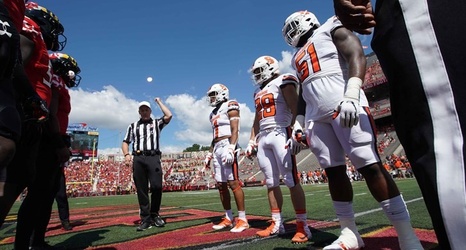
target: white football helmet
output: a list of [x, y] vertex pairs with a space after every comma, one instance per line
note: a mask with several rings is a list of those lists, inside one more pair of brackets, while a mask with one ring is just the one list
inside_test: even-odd
[[[209, 102], [212, 107], [214, 107], [218, 104], [228, 100], [229, 98], [229, 92], [228, 88], [224, 85], [219, 83], [216, 83], [211, 86], [207, 92], [207, 97]], [[214, 99], [210, 97], [215, 97], [215, 99]]]
[[251, 75], [252, 73], [252, 78], [255, 84], [260, 86], [261, 85], [265, 82], [270, 79], [275, 75], [273, 74], [279, 74], [279, 66], [278, 62], [274, 57], [268, 56], [262, 56], [258, 58], [257, 58], [254, 63], [251, 69], [250, 70]]
[[293, 47], [297, 47], [298, 44], [301, 37], [310, 30], [317, 28], [321, 25], [318, 20], [314, 14], [306, 10], [304, 11], [299, 11], [292, 14], [286, 19], [282, 32], [283, 36], [288, 44]]

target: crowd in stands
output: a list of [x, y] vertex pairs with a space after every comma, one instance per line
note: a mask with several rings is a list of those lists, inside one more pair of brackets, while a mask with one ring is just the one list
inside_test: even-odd
[[396, 179], [411, 178], [415, 177], [414, 176], [411, 166], [408, 160], [405, 155], [399, 156], [398, 156], [394, 154], [391, 155], [386, 157], [385, 161], [384, 162], [384, 166], [387, 171], [391, 173], [392, 177]]
[[367, 67], [364, 81], [364, 85], [362, 87], [364, 90], [378, 85], [387, 82], [387, 80], [378, 61], [376, 61], [376, 62]]
[[385, 99], [374, 102], [369, 102], [370, 109], [371, 113], [374, 118], [375, 119], [391, 115], [391, 112], [390, 103], [389, 99]]
[[298, 176], [300, 179], [302, 185], [314, 184], [318, 184], [327, 183], [327, 178], [325, 172], [322, 168], [318, 167], [320, 168], [314, 170], [304, 171], [298, 172]]
[[[126, 165], [116, 157], [110, 157], [106, 160], [102, 159], [96, 162], [88, 161], [72, 161], [65, 169], [65, 174], [67, 181], [67, 192], [70, 197], [76, 197], [104, 195], [130, 194], [136, 192], [132, 178], [132, 171], [131, 166]], [[191, 153], [171, 154], [164, 154], [162, 160], [162, 166], [164, 174], [164, 184], [163, 188], [165, 192], [176, 191], [205, 190], [215, 188], [215, 182], [213, 178], [213, 171], [209, 168], [205, 168], [204, 164], [204, 160], [206, 152], [195, 152]], [[239, 163], [240, 165], [240, 177], [244, 185], [253, 183], [263, 185], [263, 175], [260, 171], [256, 159], [250, 160], [241, 155]], [[409, 162], [405, 156], [397, 156], [393, 154], [389, 155], [384, 158], [384, 165], [394, 178], [408, 178], [413, 176]], [[300, 168], [299, 176], [303, 185], [312, 184], [319, 184], [327, 182], [325, 171], [319, 167], [310, 167]], [[392, 136], [394, 129], [390, 126], [379, 128], [380, 131], [378, 141], [379, 153], [384, 157], [384, 150], [397, 140]], [[364, 179], [361, 176], [348, 159], [347, 164], [348, 169], [347, 171], [348, 177], [353, 181], [360, 181]]]
[[378, 133], [379, 135], [377, 139], [378, 141], [377, 145], [379, 154], [382, 155], [385, 153], [386, 149], [396, 141], [396, 139], [394, 136], [395, 134], [393, 125], [389, 126], [387, 126], [379, 128], [378, 127], [379, 131]]

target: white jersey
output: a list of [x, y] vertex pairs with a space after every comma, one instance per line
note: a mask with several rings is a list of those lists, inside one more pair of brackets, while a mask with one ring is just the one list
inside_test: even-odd
[[[296, 52], [292, 60], [292, 64], [297, 73], [298, 79], [300, 80], [303, 91], [302, 95], [306, 103], [306, 121], [316, 121], [328, 118], [333, 114], [336, 107], [343, 98], [348, 78], [348, 65], [345, 60], [339, 53], [333, 41], [331, 33], [336, 29], [342, 26], [341, 22], [334, 16], [327, 20], [324, 24], [314, 31], [313, 35], [309, 38], [308, 43]], [[368, 102], [363, 90], [360, 90], [360, 106], [368, 106]]]
[[297, 78], [291, 74], [283, 74], [270, 82], [262, 88], [258, 88], [254, 93], [254, 97], [256, 114], [260, 115], [259, 126], [261, 131], [272, 128], [279, 127], [286, 127], [291, 126], [292, 114], [288, 107], [281, 90], [281, 86], [288, 84], [293, 84], [296, 86], [298, 82]]
[[238, 102], [234, 100], [230, 100], [222, 103], [219, 107], [214, 109], [211, 113], [209, 117], [213, 131], [213, 139], [226, 136], [231, 136], [230, 118], [229, 117], [228, 112], [232, 110], [241, 110]]

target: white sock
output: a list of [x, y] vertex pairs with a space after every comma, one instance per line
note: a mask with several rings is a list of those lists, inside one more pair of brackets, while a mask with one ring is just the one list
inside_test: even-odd
[[384, 201], [380, 202], [380, 205], [383, 209], [386, 215], [391, 222], [396, 221], [409, 221], [410, 217], [405, 203], [403, 199], [401, 193], [400, 195]]
[[272, 212], [272, 217], [273, 221], [277, 221], [281, 223], [282, 221], [282, 217], [281, 212]]
[[347, 228], [351, 229], [356, 235], [358, 232], [355, 222], [354, 212], [351, 200], [350, 202], [333, 201], [333, 205], [338, 219], [342, 230], [347, 227]]
[[245, 211], [238, 211], [238, 215], [239, 219], [243, 220], [243, 221], [247, 222], [246, 215]]
[[406, 206], [405, 202], [401, 194], [400, 195], [384, 201], [380, 202], [380, 204], [384, 211], [387, 217], [390, 221], [394, 227], [398, 235], [400, 241], [414, 237], [416, 237], [413, 229], [411, 223], [409, 213]]

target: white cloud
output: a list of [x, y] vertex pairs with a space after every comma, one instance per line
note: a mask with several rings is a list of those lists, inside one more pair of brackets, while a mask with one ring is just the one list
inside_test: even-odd
[[[180, 130], [176, 132], [175, 136], [177, 140], [184, 142], [188, 145], [197, 144], [205, 146], [210, 145], [212, 138], [212, 129], [208, 117], [213, 108], [209, 106], [205, 98], [196, 99], [196, 97], [188, 94], [180, 94], [178, 95], [172, 95], [167, 98], [166, 103], [174, 115], [174, 118], [178, 123]], [[250, 131], [254, 117], [254, 113], [245, 103], [240, 103], [241, 109], [240, 113], [241, 119], [240, 126], [240, 137], [239, 139], [240, 145], [245, 146], [249, 140]]]
[[105, 148], [103, 149], [99, 149], [98, 152], [99, 155], [109, 155], [122, 154], [121, 148]]
[[87, 91], [81, 88], [75, 89], [70, 89], [71, 103], [72, 109], [70, 115], [70, 123], [74, 123], [85, 122], [99, 128], [104, 128], [112, 130], [123, 131], [128, 127], [128, 121], [139, 120], [138, 109], [138, 101], [128, 98], [114, 87], [110, 85], [103, 87], [103, 90], [97, 91]]
[[287, 51], [282, 51], [281, 56], [282, 54], [282, 59], [283, 60], [279, 61], [280, 72], [283, 74], [284, 73], [290, 73], [294, 74], [295, 72], [292, 67], [291, 65], [291, 61], [293, 56], [293, 52]]

